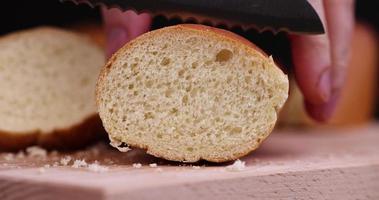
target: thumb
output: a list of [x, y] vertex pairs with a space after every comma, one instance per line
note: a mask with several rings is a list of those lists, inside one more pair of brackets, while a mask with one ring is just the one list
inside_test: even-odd
[[106, 53], [107, 59], [116, 51], [126, 43], [131, 40], [140, 35], [146, 32], [150, 29], [151, 21], [151, 16], [146, 13], [138, 14], [133, 11], [129, 10], [124, 12], [116, 8], [108, 9], [104, 7], [101, 8], [102, 13], [106, 38]]

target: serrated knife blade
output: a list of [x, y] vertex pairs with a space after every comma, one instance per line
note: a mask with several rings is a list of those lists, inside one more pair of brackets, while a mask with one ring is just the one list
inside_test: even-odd
[[92, 6], [104, 5], [109, 8], [116, 7], [125, 10], [132, 9], [139, 13], [144, 12], [150, 13], [154, 16], [158, 15], [162, 15], [168, 18], [179, 17], [184, 21], [191, 19], [200, 23], [205, 22], [210, 23], [215, 26], [218, 25], [225, 25], [229, 28], [239, 26], [245, 29], [255, 28], [261, 31], [270, 30], [275, 33], [283, 31], [300, 34], [320, 34], [324, 33], [324, 27], [317, 13], [307, 0], [211, 0], [213, 1], [205, 0], [60, 0], [63, 1], [71, 1], [75, 3], [86, 3]]

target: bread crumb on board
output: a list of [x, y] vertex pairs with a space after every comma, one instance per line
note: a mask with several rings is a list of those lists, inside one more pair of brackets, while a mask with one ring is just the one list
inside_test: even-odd
[[14, 154], [10, 153], [9, 153], [5, 155], [4, 158], [6, 161], [10, 161], [14, 160], [15, 156]]
[[79, 160], [74, 160], [74, 162], [72, 166], [72, 168], [82, 168], [90, 170], [88, 171], [103, 173], [101, 172], [106, 172], [110, 169], [108, 167], [100, 165], [96, 160], [94, 163], [88, 164], [84, 159], [82, 160], [77, 159]]
[[133, 163], [132, 167], [133, 165], [133, 168], [137, 168], [138, 169], [142, 167], [142, 164], [140, 163]]
[[46, 169], [50, 168], [51, 166], [52, 165], [46, 164], [42, 167], [38, 168], [38, 173], [40, 173], [41, 174], [46, 172]]
[[72, 166], [74, 168], [78, 168], [87, 167], [88, 166], [87, 162], [83, 159], [84, 160], [78, 160], [80, 159], [76, 160], [75, 160]]
[[16, 153], [8, 153], [3, 155], [3, 158], [7, 161], [13, 161], [15, 159], [20, 159], [25, 158], [25, 153], [22, 151], [20, 151]]
[[202, 168], [199, 166], [192, 166], [192, 168], [197, 170]]
[[55, 161], [52, 166], [54, 167], [58, 167], [59, 166], [59, 162]]
[[[103, 172], [107, 172], [109, 169], [110, 168], [101, 165], [96, 162], [91, 164], [89, 164], [84, 160], [75, 160], [72, 166], [72, 168], [81, 168], [88, 169], [89, 171], [101, 173]], [[47, 164], [42, 167], [38, 168], [38, 172], [41, 174], [46, 172], [46, 168], [47, 169], [51, 167], [51, 165]], [[71, 160], [71, 158], [66, 158], [63, 164], [61, 165], [67, 166], [68, 162], [66, 162]], [[55, 166], [55, 165], [56, 164], [52, 165]]]
[[152, 168], [156, 168], [158, 165], [156, 163], [152, 163], [148, 165]]
[[64, 166], [67, 166], [72, 159], [71, 156], [66, 156], [60, 159], [60, 164]]
[[25, 151], [20, 151], [16, 153], [7, 153], [2, 156], [3, 157], [5, 161], [13, 161], [19, 159], [24, 159], [25, 157], [34, 158], [46, 158], [48, 153], [47, 150], [37, 146], [33, 146], [26, 148]]
[[236, 160], [233, 164], [226, 167], [227, 172], [228, 171], [231, 171], [236, 172], [245, 170], [246, 167], [245, 162], [238, 159], [239, 160]]
[[45, 158], [47, 155], [47, 151], [44, 149], [40, 147], [36, 146], [33, 146], [26, 148], [26, 152], [28, 156], [33, 157], [40, 157]]
[[92, 163], [94, 164], [89, 164], [88, 166], [88, 170], [90, 171], [102, 173], [102, 172], [106, 172], [110, 169], [109, 168], [101, 165], [97, 163]]
[[16, 155], [17, 160], [18, 159], [22, 159], [25, 158], [25, 153], [23, 151], [19, 151]]
[[[39, 174], [45, 173], [47, 169], [51, 168], [60, 167], [65, 167], [67, 166], [73, 168], [79, 169], [84, 169], [93, 172], [99, 172], [99, 173], [108, 171], [110, 169], [106, 166], [102, 165], [96, 160], [93, 162], [88, 162], [83, 158], [74, 158], [77, 156], [64, 155], [60, 155], [59, 152], [54, 150], [50, 152], [40, 147], [36, 146], [32, 146], [18, 152], [14, 153], [6, 153], [0, 154], [0, 159], [6, 162], [1, 164], [1, 166], [6, 166], [10, 165], [7, 162], [11, 163], [17, 163], [26, 159], [39, 160], [35, 163], [41, 162], [40, 159], [47, 161], [52, 160], [48, 164], [44, 164], [36, 169]], [[89, 152], [93, 155], [99, 154], [99, 150], [94, 151], [92, 150]]]

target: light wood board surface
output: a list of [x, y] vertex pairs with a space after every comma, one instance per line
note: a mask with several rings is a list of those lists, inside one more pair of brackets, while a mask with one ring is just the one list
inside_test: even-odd
[[[259, 149], [241, 160], [246, 162], [246, 168], [241, 171], [233, 171], [227, 170], [226, 166], [233, 163], [220, 164], [198, 163], [200, 169], [191, 165], [164, 161], [146, 155], [140, 151], [121, 153], [101, 144], [79, 152], [65, 153], [52, 152], [46, 156], [18, 156], [0, 153], [0, 200], [7, 200], [21, 199], [25, 200], [40, 199], [89, 199], [93, 200], [126, 199], [234, 199], [242, 200], [247, 199], [369, 199], [379, 200], [379, 124], [371, 124], [365, 126], [347, 129], [301, 130], [277, 130], [269, 137]], [[72, 167], [75, 159], [85, 159], [88, 164], [97, 162], [109, 170], [102, 172], [96, 172], [88, 166], [77, 168]], [[66, 166], [60, 162], [68, 155], [74, 158]], [[132, 163], [142, 163], [142, 168], [133, 167]], [[150, 163], [157, 163], [157, 167], [149, 167]]]

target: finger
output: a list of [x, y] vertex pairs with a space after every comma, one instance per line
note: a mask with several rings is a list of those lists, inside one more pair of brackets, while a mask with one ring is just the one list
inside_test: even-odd
[[350, 54], [350, 49], [352, 34], [354, 23], [354, 0], [324, 0], [325, 13], [328, 24], [328, 31], [331, 49], [331, 97], [328, 102], [321, 104], [312, 104], [306, 103], [307, 111], [316, 119], [320, 121], [326, 121], [332, 116], [336, 108], [345, 80]]
[[331, 47], [332, 69], [332, 90], [339, 90], [343, 87], [345, 80], [346, 73], [350, 55], [350, 48], [353, 30], [354, 22], [354, 0], [324, 0], [326, 18], [328, 22], [329, 28], [329, 35]]
[[108, 9], [103, 7], [102, 10], [105, 32], [107, 37], [106, 54], [108, 58], [117, 50], [121, 47], [127, 42], [138, 36], [143, 33], [147, 32], [150, 28], [151, 22], [151, 17], [148, 13], [137, 14], [133, 11], [129, 10], [125, 12], [115, 8]]
[[[292, 35], [290, 36], [292, 47], [292, 51], [294, 66], [295, 76], [299, 86], [306, 100], [310, 104], [314, 104], [316, 105], [325, 103], [329, 100], [331, 93], [330, 73], [331, 65], [331, 52], [328, 34], [326, 30], [326, 34], [313, 36], [303, 35]], [[322, 0], [311, 0], [309, 1], [316, 10], [324, 24], [325, 30], [329, 29], [326, 23]]]
[[321, 104], [317, 104], [317, 105], [309, 103], [310, 102], [304, 101], [306, 110], [311, 117], [316, 120], [320, 122], [325, 122], [330, 119], [334, 112], [338, 102], [340, 95], [339, 91], [337, 92], [333, 92], [327, 103]]

